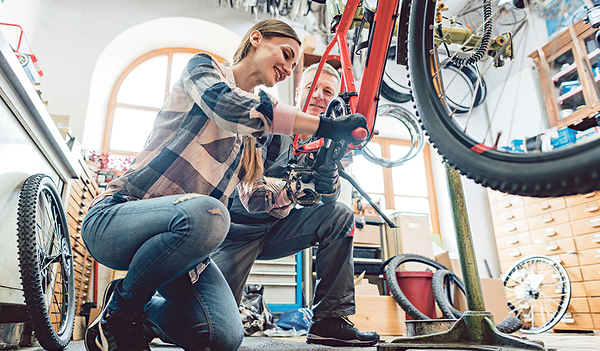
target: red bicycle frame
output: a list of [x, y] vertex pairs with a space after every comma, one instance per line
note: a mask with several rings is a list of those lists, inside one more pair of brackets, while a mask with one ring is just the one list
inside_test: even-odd
[[[351, 113], [360, 113], [367, 119], [368, 139], [372, 137], [375, 123], [377, 106], [379, 99], [379, 90], [384, 71], [392, 33], [397, 16], [400, 0], [379, 0], [373, 21], [370, 25], [372, 33], [367, 51], [366, 65], [363, 71], [360, 89], [357, 96], [350, 96], [349, 101]], [[334, 37], [324, 51], [303, 108], [305, 113], [324, 65], [327, 60], [336, 59], [341, 62], [341, 92], [356, 92], [357, 90], [353, 72], [351, 58], [346, 37], [349, 30], [354, 20], [354, 16], [362, 0], [348, 0], [340, 21], [334, 28]], [[331, 54], [332, 50], [336, 45], [340, 54]], [[298, 138], [293, 142], [296, 147]]]

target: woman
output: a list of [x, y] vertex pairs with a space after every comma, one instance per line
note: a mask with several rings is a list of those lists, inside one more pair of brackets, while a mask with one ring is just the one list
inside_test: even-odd
[[[107, 190], [95, 198], [82, 226], [82, 235], [90, 253], [101, 263], [113, 269], [129, 271], [125, 278], [111, 283], [105, 294], [102, 313], [86, 330], [85, 341], [87, 350], [150, 350], [143, 331], [160, 335], [187, 350], [236, 350], [241, 344], [243, 332], [236, 303], [224, 278], [208, 256], [222, 241], [228, 232], [230, 218], [226, 207], [236, 186], [246, 193], [262, 192], [265, 209], [290, 206], [284, 190], [267, 186], [262, 180], [262, 161], [252, 139], [270, 133], [290, 135], [294, 133], [313, 134], [334, 139], [349, 138], [352, 130], [366, 124], [364, 117], [357, 115], [344, 116], [333, 120], [322, 120], [280, 103], [263, 91], [256, 95], [251, 93], [257, 85], [272, 86], [290, 76], [300, 56], [300, 40], [292, 28], [279, 20], [265, 20], [254, 25], [244, 37], [231, 66], [218, 64], [209, 54], [198, 54], [190, 60], [156, 119], [148, 142], [125, 174], [108, 185]], [[157, 290], [162, 297], [153, 296]]]

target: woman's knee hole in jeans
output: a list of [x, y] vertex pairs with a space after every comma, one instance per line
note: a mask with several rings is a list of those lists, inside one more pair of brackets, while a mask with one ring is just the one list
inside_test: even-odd
[[[229, 229], [230, 217], [227, 208], [218, 200], [212, 197], [198, 194], [183, 194], [172, 203], [178, 208], [182, 209], [183, 216], [180, 221], [175, 221], [172, 230], [175, 232], [182, 229], [186, 229], [181, 233], [188, 233], [193, 235], [186, 239], [190, 241], [187, 245], [195, 247], [199, 246], [205, 249], [210, 248], [210, 251], [214, 250], [225, 238]], [[194, 226], [191, 228], [187, 228], [188, 225]]]

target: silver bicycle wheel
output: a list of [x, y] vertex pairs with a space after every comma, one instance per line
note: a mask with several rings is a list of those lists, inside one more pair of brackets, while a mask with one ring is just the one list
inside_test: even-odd
[[569, 277], [565, 269], [558, 263], [546, 256], [538, 255], [523, 258], [512, 265], [503, 276], [506, 297], [510, 312], [523, 321], [522, 333], [541, 333], [550, 329], [560, 321], [569, 306], [571, 295], [571, 285]]

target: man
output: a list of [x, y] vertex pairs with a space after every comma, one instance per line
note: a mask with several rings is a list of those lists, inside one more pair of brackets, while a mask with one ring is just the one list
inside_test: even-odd
[[[336, 201], [341, 190], [336, 164], [319, 166], [314, 188], [322, 195], [322, 202], [312, 206], [291, 209], [287, 215], [281, 211], [272, 211], [268, 213], [248, 213], [237, 196], [230, 211], [232, 222], [227, 238], [210, 256], [221, 270], [239, 303], [242, 297], [243, 289], [254, 261], [258, 259], [267, 260], [285, 257], [314, 246], [318, 246], [315, 263], [317, 276], [313, 304], [313, 319], [306, 342], [334, 346], [372, 346], [378, 342], [380, 336], [373, 332], [362, 332], [356, 329], [346, 317], [355, 313], [353, 251], [354, 216], [350, 207]], [[293, 139], [288, 136], [272, 135], [262, 147], [265, 177], [283, 179], [287, 165], [294, 157], [290, 147]], [[308, 106], [307, 113], [317, 115], [324, 112], [329, 102], [338, 94], [340, 87], [340, 76], [334, 68], [326, 64]], [[316, 64], [307, 68], [303, 74], [296, 96], [301, 108], [305, 102], [318, 65]]]

